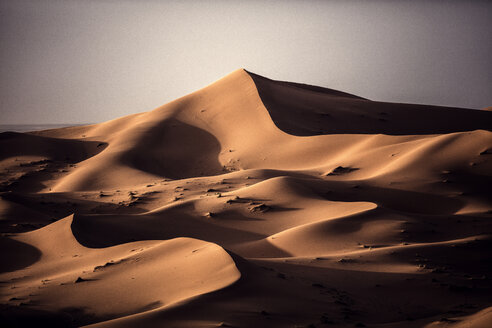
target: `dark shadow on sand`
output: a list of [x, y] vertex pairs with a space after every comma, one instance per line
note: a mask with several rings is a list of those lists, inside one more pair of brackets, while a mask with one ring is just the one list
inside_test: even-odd
[[5, 237], [0, 237], [0, 249], [2, 249], [2, 252], [0, 252], [0, 273], [16, 271], [24, 268], [29, 266], [38, 261], [41, 257], [41, 252], [36, 248], [27, 244]]
[[416, 135], [437, 134], [470, 131], [481, 129], [491, 131], [492, 127], [492, 112], [490, 111], [423, 105], [381, 102], [373, 101], [335, 90], [296, 83], [276, 81], [248, 72], [256, 86], [260, 97], [276, 126], [283, 131], [292, 135], [305, 136], [332, 134], [376, 134], [399, 135]]
[[184, 123], [174, 119], [170, 119], [165, 121], [150, 129], [137, 141], [134, 147], [122, 156], [122, 161], [126, 164], [137, 169], [160, 176], [175, 179], [181, 179], [193, 177], [223, 174], [222, 167], [218, 160], [218, 158], [221, 148], [219, 141], [211, 134], [204, 130]]

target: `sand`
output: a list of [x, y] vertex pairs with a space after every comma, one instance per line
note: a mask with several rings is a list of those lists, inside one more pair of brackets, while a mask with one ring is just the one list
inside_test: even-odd
[[209, 86], [153, 110], [98, 124], [24, 133], [0, 133], [0, 246], [2, 250], [0, 257], [0, 326], [5, 327], [41, 326], [58, 327], [86, 326], [99, 327], [492, 327], [492, 207], [490, 187], [492, 183], [492, 111], [378, 102], [335, 90], [270, 79], [239, 69]]

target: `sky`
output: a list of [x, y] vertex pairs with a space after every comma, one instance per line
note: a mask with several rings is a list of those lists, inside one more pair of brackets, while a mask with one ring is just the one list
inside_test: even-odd
[[0, 0], [0, 124], [95, 123], [138, 112], [147, 111], [206, 86], [240, 67], [269, 78], [317, 85], [344, 91], [374, 100], [439, 105], [480, 109], [492, 105], [492, 1], [459, 1], [455, 0], [429, 1], [352, 1], [348, 0], [330, 1], [236, 1], [78, 0]]

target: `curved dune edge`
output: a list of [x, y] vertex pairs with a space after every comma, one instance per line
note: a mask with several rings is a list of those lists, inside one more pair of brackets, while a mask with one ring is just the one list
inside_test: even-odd
[[229, 286], [238, 280], [241, 274], [230, 256], [220, 247], [214, 244], [190, 238], [179, 238], [163, 241], [152, 240], [128, 243], [106, 248], [98, 249], [87, 248], [78, 243], [71, 229], [73, 215], [40, 229], [19, 235], [11, 238], [37, 248], [42, 254], [40, 260], [24, 269], [0, 275], [1, 280], [15, 279], [15, 288], [2, 298], [15, 298], [24, 303], [43, 304], [43, 308], [50, 311], [71, 313], [78, 324], [84, 324], [83, 320], [99, 321], [167, 307], [185, 300]]
[[422, 275], [429, 274], [427, 270], [417, 263], [408, 263], [404, 258], [404, 253], [417, 252], [439, 251], [448, 247], [465, 246], [470, 243], [478, 241], [490, 241], [492, 236], [488, 235], [477, 235], [464, 238], [424, 243], [413, 243], [394, 245], [376, 245], [365, 247], [362, 244], [358, 249], [339, 252], [325, 253], [316, 257], [312, 254], [284, 257], [260, 258], [254, 259], [262, 262], [266, 261], [283, 262], [289, 262], [303, 265], [307, 265], [326, 268], [340, 268], [340, 263], [343, 263], [343, 269], [352, 271], [382, 273], [393, 273], [402, 274], [407, 273]]

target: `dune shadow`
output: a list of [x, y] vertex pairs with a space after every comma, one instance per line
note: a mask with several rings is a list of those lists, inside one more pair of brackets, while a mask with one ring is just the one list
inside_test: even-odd
[[[54, 193], [49, 195], [32, 193], [9, 192], [0, 194], [0, 199], [6, 203], [3, 215], [5, 219], [0, 221], [0, 232], [5, 233], [19, 233], [34, 230], [47, 225], [64, 218], [69, 215], [75, 212], [85, 214], [106, 214], [111, 213], [134, 214], [147, 211], [139, 206], [144, 201], [139, 201], [129, 202], [123, 205], [91, 200], [73, 198], [68, 195]], [[6, 202], [13, 203], [11, 206]]]
[[5, 237], [0, 237], [0, 249], [2, 249], [2, 252], [0, 252], [0, 263], [3, 263], [0, 267], [0, 273], [10, 272], [22, 269], [29, 266], [38, 261], [41, 257], [42, 253], [36, 248], [32, 246], [22, 242], [12, 239]]
[[412, 191], [360, 184], [354, 185], [354, 181], [349, 182], [341, 181], [314, 180], [313, 187], [313, 191], [318, 192], [321, 197], [331, 201], [341, 201], [345, 202], [362, 201], [371, 202], [376, 204], [380, 207], [395, 210], [399, 212], [436, 215], [454, 214], [464, 206], [465, 202], [459, 199], [424, 192]]
[[313, 86], [281, 81], [276, 81], [248, 72], [256, 85], [260, 98], [276, 126], [283, 131], [289, 134], [299, 136], [307, 136], [329, 134], [376, 134], [399, 135], [414, 135], [437, 134], [470, 131], [481, 129], [491, 131], [492, 127], [492, 112], [488, 111], [425, 105], [382, 102], [368, 100], [339, 91]]
[[144, 240], [167, 240], [175, 238], [186, 237], [198, 239], [214, 243], [221, 245], [229, 243], [262, 239], [265, 235], [260, 234], [217, 225], [213, 221], [209, 222], [203, 220], [187, 214], [179, 213], [179, 211], [170, 210], [165, 213], [150, 215], [77, 215], [72, 223], [72, 232], [79, 243], [86, 247], [95, 248], [100, 248], [114, 246], [120, 244]]
[[62, 311], [49, 311], [25, 307], [26, 306], [15, 306], [3, 304], [0, 307], [0, 325], [3, 327], [15, 327], [19, 328], [41, 327], [64, 328], [75, 327], [72, 316]]
[[26, 133], [10, 132], [4, 132], [0, 134], [0, 160], [17, 156], [41, 156], [49, 158], [49, 160], [27, 163], [20, 166], [35, 166], [38, 164], [46, 164], [49, 166], [55, 161], [71, 164], [85, 160], [97, 154], [105, 149], [109, 144], [97, 141], [84, 141], [72, 139], [64, 139], [40, 136]]
[[219, 141], [211, 134], [206, 131], [174, 119], [169, 119], [146, 131], [139, 139], [131, 150], [122, 155], [122, 161], [126, 164], [143, 171], [168, 178], [177, 179], [181, 179], [193, 177], [215, 175], [223, 173], [223, 168], [218, 159], [221, 148]]
[[[97, 141], [84, 141], [72, 139], [65, 139], [40, 136], [26, 133], [8, 132], [0, 133], [0, 161], [15, 158], [15, 164], [10, 166], [8, 170], [4, 171], [0, 180], [0, 191], [11, 191], [36, 192], [41, 190], [46, 187], [43, 182], [51, 180], [55, 177], [59, 176], [61, 171], [68, 175], [69, 170], [78, 163], [96, 155], [103, 151], [109, 144]], [[31, 156], [41, 157], [43, 159], [25, 160], [19, 159], [16, 157], [26, 157]]]

